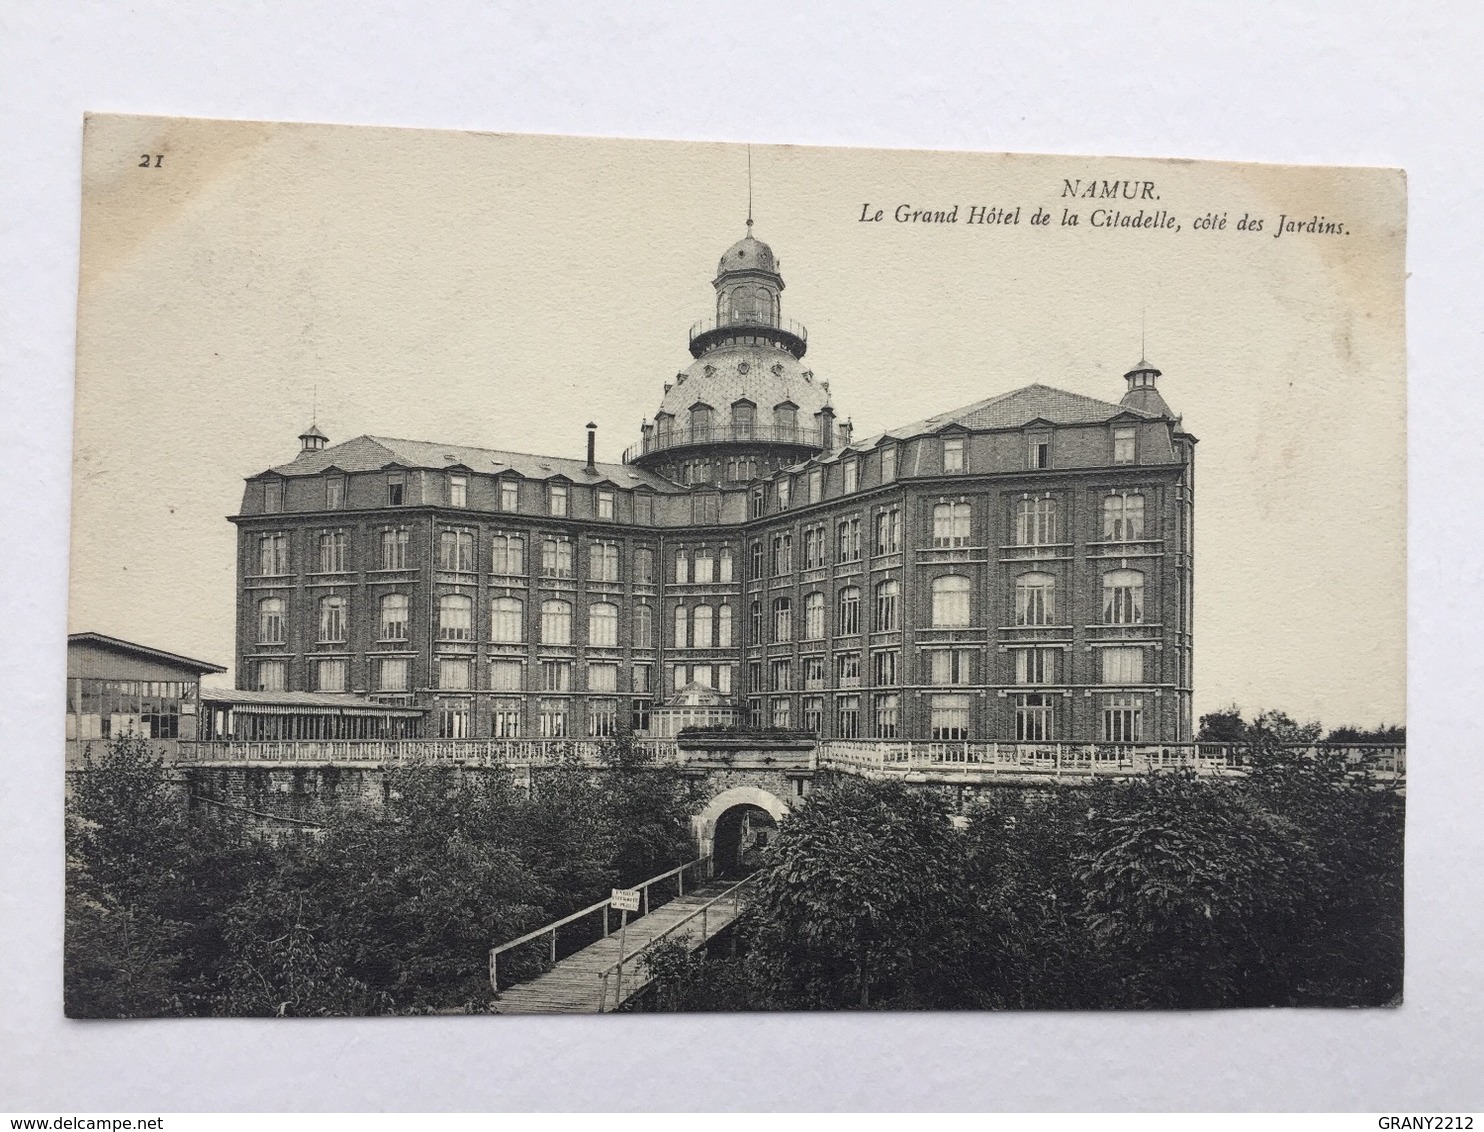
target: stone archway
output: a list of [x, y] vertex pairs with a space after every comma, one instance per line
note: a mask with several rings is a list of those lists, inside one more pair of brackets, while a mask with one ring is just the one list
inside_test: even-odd
[[759, 787], [741, 786], [730, 788], [715, 796], [691, 821], [700, 856], [712, 856], [716, 849], [717, 825], [729, 812], [739, 808], [755, 808], [763, 811], [776, 823], [782, 822], [791, 812], [789, 806], [772, 793]]

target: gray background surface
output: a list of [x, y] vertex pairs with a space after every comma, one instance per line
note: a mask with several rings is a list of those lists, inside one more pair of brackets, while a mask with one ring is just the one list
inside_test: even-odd
[[[869, 6], [770, 4], [696, 7], [382, 3], [110, 5], [14, 0], [0, 16], [0, 290], [0, 441], [10, 478], [0, 497], [0, 759], [0, 1110], [82, 1111], [882, 1108], [917, 1109], [1464, 1110], [1484, 1106], [1484, 961], [1478, 809], [1484, 770], [1471, 742], [1480, 677], [1478, 540], [1481, 209], [1477, 49], [1484, 20], [1475, 5], [1159, 4]], [[1115, 1015], [687, 1017], [68, 1023], [60, 1013], [62, 695], [80, 125], [84, 110], [604, 135], [1404, 166], [1410, 175], [1410, 733], [1407, 1005], [1394, 1011]], [[176, 422], [162, 406], [161, 427], [230, 428], [230, 421]]]

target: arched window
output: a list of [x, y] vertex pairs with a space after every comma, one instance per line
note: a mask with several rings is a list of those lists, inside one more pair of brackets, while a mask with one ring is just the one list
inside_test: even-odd
[[1144, 574], [1134, 570], [1114, 570], [1103, 575], [1103, 624], [1138, 624], [1144, 621]]
[[900, 628], [900, 583], [895, 580], [886, 580], [876, 586], [876, 615], [875, 630], [880, 631], [896, 630]]
[[726, 648], [732, 645], [733, 613], [731, 605], [722, 605], [718, 612], [717, 641], [718, 647]]
[[714, 611], [710, 605], [702, 604], [695, 608], [693, 616], [693, 623], [692, 646], [696, 648], [713, 648], [713, 639]]
[[959, 628], [969, 626], [971, 622], [970, 599], [971, 584], [968, 577], [960, 575], [946, 575], [934, 579], [931, 586], [932, 596], [932, 627], [937, 628]]
[[837, 635], [853, 635], [860, 633], [860, 589], [853, 586], [846, 586], [839, 591], [837, 607]]
[[709, 438], [712, 418], [712, 407], [703, 403], [697, 403], [690, 408], [690, 426], [692, 439], [704, 439]]
[[285, 639], [285, 600], [277, 597], [270, 597], [261, 600], [258, 604], [258, 639], [260, 643], [271, 644], [283, 643]]
[[1039, 626], [1055, 624], [1056, 612], [1055, 591], [1056, 585], [1054, 576], [1045, 573], [1033, 572], [1020, 575], [1016, 580], [1015, 601], [1015, 624], [1022, 626]]
[[1015, 543], [1022, 546], [1037, 546], [1057, 543], [1058, 530], [1058, 512], [1056, 499], [1044, 498], [1024, 499], [1017, 502], [1015, 528]]
[[319, 599], [319, 640], [323, 642], [343, 642], [346, 638], [346, 599], [341, 596], [329, 596]]
[[1105, 497], [1103, 504], [1103, 539], [1110, 541], [1135, 541], [1144, 538], [1144, 496], [1136, 494], [1130, 495], [1116, 495]]
[[525, 572], [525, 542], [523, 536], [497, 533], [492, 538], [492, 572], [499, 575], [512, 576], [523, 576]]
[[674, 612], [674, 629], [673, 642], [675, 648], [686, 648], [688, 644], [688, 616], [686, 608], [682, 605], [677, 605]]
[[635, 550], [634, 555], [634, 581], [639, 584], [654, 584], [653, 553], [649, 548], [642, 547]]
[[619, 580], [620, 571], [619, 548], [615, 543], [595, 542], [590, 545], [589, 564], [589, 579], [595, 581], [615, 582]]
[[774, 425], [777, 437], [787, 439], [793, 437], [797, 422], [797, 406], [788, 401], [774, 407]]
[[472, 639], [472, 598], [462, 594], [446, 594], [439, 598], [439, 638], [443, 640], [467, 641]]
[[597, 647], [616, 648], [618, 644], [618, 608], [615, 604], [604, 602], [591, 603], [589, 611], [588, 644]]
[[380, 603], [379, 639], [384, 640], [403, 640], [407, 638], [409, 603], [408, 594], [392, 593], [382, 596]]
[[780, 597], [773, 600], [773, 632], [772, 639], [774, 643], [786, 643], [792, 640], [792, 622], [791, 599], [787, 597]]
[[641, 604], [634, 607], [633, 632], [633, 647], [638, 648], [653, 648], [653, 611], [649, 605]]
[[825, 600], [823, 592], [815, 591], [806, 595], [804, 609], [804, 640], [819, 640], [825, 637]]
[[541, 643], [551, 645], [567, 645], [571, 644], [572, 624], [572, 605], [566, 601], [548, 598], [541, 603]]

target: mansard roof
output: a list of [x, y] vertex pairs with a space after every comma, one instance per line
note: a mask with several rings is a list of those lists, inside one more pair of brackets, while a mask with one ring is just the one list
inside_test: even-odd
[[887, 436], [899, 440], [934, 434], [953, 424], [973, 430], [1015, 429], [1040, 421], [1056, 425], [1101, 424], [1120, 416], [1133, 416], [1146, 419], [1160, 419], [1157, 414], [1036, 383], [901, 427], [891, 429], [877, 437], [852, 443], [854, 448], [870, 448]]
[[433, 470], [465, 469], [482, 474], [514, 473], [531, 480], [547, 480], [560, 477], [576, 483], [590, 484], [606, 481], [622, 488], [645, 487], [671, 493], [683, 490], [671, 481], [638, 467], [621, 464], [597, 463], [590, 473], [584, 460], [413, 440], [364, 435], [321, 450], [301, 452], [292, 462], [274, 467], [269, 471], [286, 476], [318, 475], [332, 468], [351, 473], [377, 471], [390, 465]]

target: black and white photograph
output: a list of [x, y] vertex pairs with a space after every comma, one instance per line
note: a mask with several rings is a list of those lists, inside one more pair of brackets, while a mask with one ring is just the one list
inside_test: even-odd
[[1403, 821], [1406, 792], [1404, 178], [1398, 170], [615, 140], [93, 115], [85, 128], [70, 621], [67, 645], [65, 1011], [70, 1018], [397, 1016], [764, 1011], [1032, 1011], [1398, 1006], [1403, 1000]]

